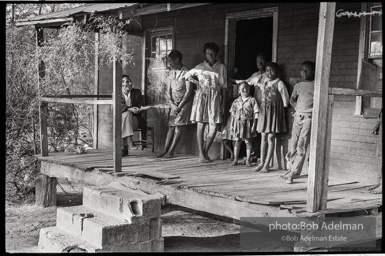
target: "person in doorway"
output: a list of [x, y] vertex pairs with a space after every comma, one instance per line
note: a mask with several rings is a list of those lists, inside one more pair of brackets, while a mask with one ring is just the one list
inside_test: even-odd
[[383, 164], [382, 153], [382, 130], [383, 132], [382, 123], [382, 106], [381, 109], [380, 113], [378, 117], [378, 120], [375, 127], [373, 131], [373, 134], [378, 135], [378, 140], [377, 144], [376, 155], [378, 160], [377, 165], [377, 184], [373, 186], [367, 187], [370, 192], [370, 193], [377, 194], [382, 194], [382, 168]]
[[286, 183], [291, 184], [294, 178], [300, 175], [306, 156], [306, 152], [310, 142], [311, 126], [313, 106], [314, 89], [314, 85], [315, 63], [310, 61], [304, 61], [301, 66], [300, 71], [302, 81], [295, 85], [290, 99], [290, 103], [295, 110], [294, 119], [291, 136], [291, 140], [289, 152], [287, 155], [289, 163], [288, 164], [289, 168], [287, 172], [279, 177], [286, 179]]
[[246, 144], [246, 167], [251, 167], [251, 138], [256, 137], [256, 129], [258, 114], [258, 108], [256, 100], [252, 97], [249, 96], [250, 86], [248, 83], [244, 82], [240, 84], [238, 91], [240, 95], [233, 103], [230, 110], [232, 123], [231, 124], [231, 132], [233, 137], [234, 143], [234, 160], [232, 163], [233, 166], [238, 165], [238, 160], [240, 145], [243, 139]]
[[261, 149], [261, 161], [257, 167], [252, 170], [258, 172], [265, 173], [269, 172], [269, 167], [271, 159], [272, 159], [275, 147], [275, 139], [276, 133], [282, 133], [287, 131], [284, 108], [288, 106], [289, 102], [289, 96], [285, 85], [278, 77], [279, 66], [273, 62], [266, 63], [266, 69], [267, 79], [263, 83], [259, 82], [257, 86], [261, 89], [262, 101], [259, 110], [259, 119], [257, 125], [257, 131], [262, 134]]
[[[190, 120], [194, 123], [197, 123], [197, 139], [199, 151], [199, 160], [203, 163], [208, 163], [212, 161], [209, 157], [208, 153], [217, 131], [223, 120], [224, 106], [226, 96], [227, 84], [227, 71], [226, 66], [216, 59], [219, 52], [219, 46], [215, 43], [206, 43], [203, 48], [203, 52], [207, 59], [186, 73], [185, 77], [187, 81], [197, 84], [197, 90], [194, 98]], [[204, 132], [207, 125], [208, 125], [209, 129], [206, 142], [204, 144]], [[197, 80], [193, 77], [196, 76]]]
[[142, 133], [142, 138], [146, 139], [145, 138], [147, 127], [144, 119], [142, 115], [143, 110], [141, 108], [143, 105], [143, 98], [140, 90], [132, 88], [132, 82], [130, 76], [126, 75], [122, 75], [122, 97], [121, 101], [122, 117], [122, 137], [123, 141], [122, 156], [127, 156], [130, 150], [137, 150], [137, 148], [134, 144], [132, 137], [133, 135], [133, 131], [140, 128]]
[[181, 53], [177, 50], [172, 50], [168, 55], [168, 62], [171, 69], [168, 77], [169, 85], [169, 99], [171, 107], [169, 114], [169, 126], [165, 144], [163, 152], [156, 156], [159, 158], [164, 157], [170, 158], [174, 157], [174, 151], [181, 137], [185, 126], [190, 123], [190, 118], [192, 105], [193, 85], [189, 82], [186, 83], [184, 75], [189, 71], [182, 63], [183, 57]]

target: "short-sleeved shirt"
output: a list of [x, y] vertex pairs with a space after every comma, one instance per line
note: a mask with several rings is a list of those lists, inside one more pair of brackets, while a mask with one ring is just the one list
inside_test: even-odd
[[314, 88], [314, 81], [308, 81], [310, 82], [305, 81], [307, 82], [303, 82], [297, 83], [294, 87], [294, 89], [292, 94], [290, 100], [291, 105], [295, 108], [297, 114], [311, 115], [312, 113], [313, 108]]

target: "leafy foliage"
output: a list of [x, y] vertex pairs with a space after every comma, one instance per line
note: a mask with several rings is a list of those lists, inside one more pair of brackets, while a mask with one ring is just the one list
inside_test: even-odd
[[[33, 198], [34, 184], [40, 165], [32, 155], [40, 153], [39, 114], [39, 95], [51, 95], [55, 96], [75, 94], [80, 95], [94, 94], [94, 78], [95, 42], [94, 31], [98, 30], [103, 36], [98, 45], [100, 65], [112, 65], [114, 60], [120, 61], [133, 62], [132, 54], [121, 48], [122, 40], [126, 35], [124, 28], [126, 24], [112, 17], [92, 16], [87, 24], [76, 22], [69, 23], [58, 30], [44, 29], [44, 43], [36, 50], [36, 37], [34, 27], [13, 27], [14, 20], [24, 18], [49, 11], [62, 9], [61, 4], [21, 4], [19, 5], [7, 5], [6, 50], [6, 191], [6, 200], [15, 202]], [[49, 104], [48, 128], [49, 144], [49, 151], [62, 151], [71, 144], [85, 144], [92, 145], [93, 115], [93, 106], [84, 104], [56, 104]], [[43, 65], [45, 69], [45, 77], [39, 80], [37, 64]], [[39, 82], [39, 92], [37, 86]]]

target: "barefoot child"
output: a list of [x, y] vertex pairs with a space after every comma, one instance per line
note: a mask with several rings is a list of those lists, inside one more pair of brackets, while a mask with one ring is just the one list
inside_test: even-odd
[[189, 71], [182, 63], [183, 55], [177, 50], [172, 50], [168, 55], [168, 62], [171, 69], [169, 76], [169, 99], [171, 107], [169, 115], [169, 126], [165, 144], [163, 152], [156, 156], [157, 158], [165, 157], [170, 158], [174, 157], [174, 151], [181, 137], [184, 128], [189, 122], [191, 113], [193, 89], [190, 83], [186, 83], [184, 76]]
[[261, 163], [252, 171], [264, 173], [269, 172], [269, 165], [273, 155], [275, 147], [275, 137], [276, 133], [282, 133], [287, 131], [284, 107], [287, 107], [289, 102], [289, 96], [285, 85], [278, 77], [278, 65], [273, 62], [266, 63], [266, 71], [267, 79], [262, 83], [257, 84], [261, 90], [262, 100], [259, 111], [259, 119], [257, 125], [257, 132], [262, 134], [261, 147]]
[[[208, 156], [208, 152], [211, 146], [217, 131], [218, 127], [222, 122], [224, 109], [224, 102], [226, 97], [227, 83], [227, 70], [226, 66], [216, 59], [220, 48], [214, 43], [206, 43], [203, 48], [203, 52], [207, 59], [185, 74], [186, 81], [190, 81], [193, 83], [197, 84], [197, 90], [194, 98], [190, 120], [194, 123], [197, 122], [197, 139], [199, 151], [199, 160], [203, 163], [208, 163], [212, 161]], [[206, 125], [209, 125], [209, 130], [205, 144], [204, 142], [204, 132]], [[192, 78], [197, 75], [198, 81]]]
[[256, 136], [256, 127], [258, 115], [258, 106], [256, 100], [252, 97], [249, 96], [250, 90], [250, 85], [244, 82], [240, 84], [238, 89], [240, 96], [233, 103], [230, 110], [231, 116], [232, 118], [231, 129], [234, 142], [234, 160], [231, 164], [234, 166], [238, 164], [238, 158], [241, 141], [245, 139], [246, 147], [246, 153], [247, 155], [246, 166], [249, 167], [251, 166], [250, 155], [251, 157], [251, 138]]
[[313, 108], [314, 86], [314, 81], [315, 63], [308, 61], [302, 63], [300, 70], [302, 81], [296, 84], [290, 99], [290, 103], [295, 110], [294, 119], [291, 136], [290, 153], [288, 153], [289, 166], [288, 172], [281, 178], [287, 179], [286, 183], [291, 184], [294, 178], [300, 174], [306, 157], [306, 151], [310, 142], [312, 114]]

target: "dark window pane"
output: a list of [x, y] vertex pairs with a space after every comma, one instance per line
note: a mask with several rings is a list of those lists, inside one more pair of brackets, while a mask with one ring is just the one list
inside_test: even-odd
[[[378, 15], [379, 14], [375, 14], [371, 16], [371, 31], [377, 31], [381, 30], [382, 32], [382, 16]], [[381, 11], [382, 9], [382, 7], [376, 7], [371, 9], [373, 10], [371, 11]]]

